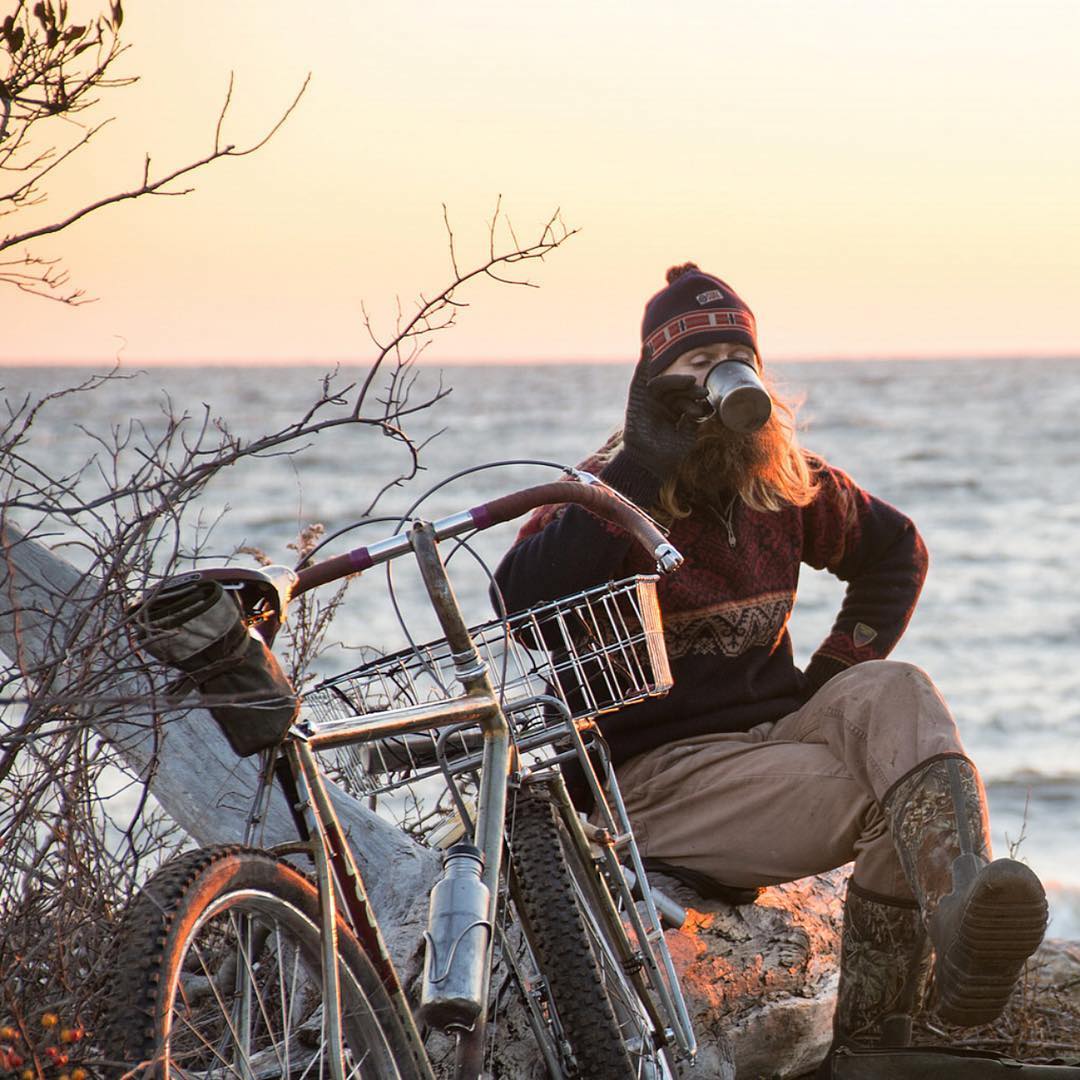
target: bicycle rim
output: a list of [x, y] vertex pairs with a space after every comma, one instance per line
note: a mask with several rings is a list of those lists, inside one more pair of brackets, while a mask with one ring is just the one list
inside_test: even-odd
[[343, 1048], [328, 1040], [323, 994], [317, 895], [314, 886], [290, 867], [260, 853], [230, 848], [189, 853], [159, 871], [129, 908], [121, 928], [122, 946], [102, 1040], [109, 1056], [121, 1059], [132, 1076], [171, 1080], [325, 1080], [335, 1075], [335, 1056], [346, 1080], [409, 1080], [413, 1073], [395, 1064], [403, 1058], [400, 1030], [381, 984], [353, 936], [342, 923], [337, 931]]
[[[331, 1076], [331, 1056], [335, 1051], [327, 1039], [319, 949], [319, 928], [297, 908], [270, 894], [247, 890], [229, 893], [210, 906], [181, 945], [182, 969], [164, 1013], [162, 1049], [166, 1076], [171, 1080], [260, 1080], [264, 1077], [300, 1078]], [[385, 1070], [392, 1057], [378, 1022], [365, 1004], [359, 981], [346, 961], [339, 962], [344, 1036], [343, 1074], [348, 1078], [393, 1075]]]

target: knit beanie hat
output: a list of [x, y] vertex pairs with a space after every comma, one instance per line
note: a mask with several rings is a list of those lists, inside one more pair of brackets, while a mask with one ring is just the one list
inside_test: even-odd
[[725, 282], [701, 271], [696, 264], [689, 262], [667, 270], [667, 287], [655, 294], [647, 303], [642, 324], [642, 345], [650, 358], [649, 373], [653, 376], [663, 371], [680, 355], [690, 349], [720, 342], [734, 342], [749, 346], [757, 355], [756, 324], [752, 311]]

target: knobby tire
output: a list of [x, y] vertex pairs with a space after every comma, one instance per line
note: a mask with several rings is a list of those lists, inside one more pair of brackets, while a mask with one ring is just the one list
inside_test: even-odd
[[[520, 894], [520, 904], [534, 952], [546, 977], [565, 1037], [573, 1051], [578, 1076], [585, 1080], [621, 1080], [666, 1076], [667, 1072], [634, 989], [616, 963], [611, 949], [602, 950], [594, 935], [602, 933], [603, 919], [582, 909], [583, 890], [576, 889], [571, 868], [578, 860], [549, 799], [538, 793], [522, 793], [515, 807], [511, 856]], [[612, 1004], [612, 994], [623, 1004], [618, 1010]]]
[[[231, 846], [190, 851], [162, 866], [131, 903], [118, 930], [118, 951], [101, 1041], [107, 1057], [126, 1076], [159, 1080], [223, 1080], [242, 1077], [288, 1080], [328, 1075], [328, 1049], [322, 1014], [319, 905], [315, 886], [292, 866], [261, 851]], [[365, 1080], [413, 1080], [418, 1075], [389, 997], [359, 943], [339, 916], [337, 932], [347, 1077]]]

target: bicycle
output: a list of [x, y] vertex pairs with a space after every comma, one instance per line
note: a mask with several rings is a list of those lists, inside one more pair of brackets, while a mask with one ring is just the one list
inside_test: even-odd
[[[108, 1053], [135, 1074], [168, 1078], [265, 1077], [434, 1077], [421, 1024], [456, 1037], [454, 1076], [461, 1080], [482, 1074], [495, 957], [518, 988], [546, 1069], [552, 1078], [670, 1077], [697, 1049], [657, 909], [675, 907], [650, 888], [595, 717], [671, 687], [653, 575], [612, 583], [467, 629], [440, 555], [438, 542], [515, 518], [543, 504], [577, 503], [628, 531], [654, 555], [660, 572], [674, 570], [682, 560], [647, 515], [585, 473], [431, 522], [417, 521], [391, 538], [300, 569], [205, 569], [164, 582], [147, 600], [166, 604], [194, 588], [235, 597], [246, 648], [272, 641], [292, 597], [409, 553], [414, 554], [444, 637], [324, 680], [304, 697], [306, 710], [266, 754], [264, 776], [284, 789], [297, 824], [298, 842], [266, 851], [241, 845], [186, 852], [155, 873], [124, 914], [116, 982], [102, 1036]], [[450, 810], [429, 815], [413, 830], [420, 839], [445, 851], [445, 873], [432, 892], [419, 1008], [410, 1008], [323, 782], [325, 767], [370, 801], [433, 797]], [[595, 807], [587, 818], [576, 810], [560, 770], [571, 759], [581, 767]], [[301, 854], [314, 864], [314, 882], [293, 864]]]

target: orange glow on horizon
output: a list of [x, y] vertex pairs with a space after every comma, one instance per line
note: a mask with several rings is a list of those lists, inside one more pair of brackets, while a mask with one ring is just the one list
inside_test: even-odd
[[105, 93], [97, 118], [118, 117], [55, 179], [47, 205], [5, 220], [9, 232], [55, 219], [105, 193], [134, 186], [146, 151], [164, 171], [206, 153], [231, 69], [237, 78], [225, 137], [243, 144], [261, 136], [311, 70], [312, 86], [282, 131], [258, 154], [214, 165], [194, 177], [195, 193], [178, 199], [147, 198], [109, 208], [35, 248], [42, 257], [62, 256], [74, 282], [101, 299], [73, 310], [0, 287], [0, 362], [152, 362], [355, 363], [373, 355], [360, 304], [385, 341], [399, 308], [446, 285], [450, 267], [441, 204], [449, 208], [461, 267], [484, 258], [490, 216], [500, 194], [519, 239], [531, 240], [556, 207], [579, 233], [543, 262], [519, 266], [539, 290], [482, 284], [465, 289], [457, 326], [434, 336], [422, 363], [630, 360], [637, 355], [641, 310], [671, 264], [689, 259], [730, 281], [756, 312], [765, 359], [1080, 355], [1075, 298], [1080, 288], [1080, 72], [1072, 52], [1080, 34], [1080, 7], [1062, 2], [851, 5], [840, 1], [662, 9], [641, 1], [581, 7], [565, 0], [539, 8], [468, 2], [450, 9], [323, 4], [317, 30], [296, 20], [294, 5], [268, 0], [257, 7], [193, 0], [179, 9], [135, 4], [127, 14], [124, 70], [141, 75], [138, 85]]

